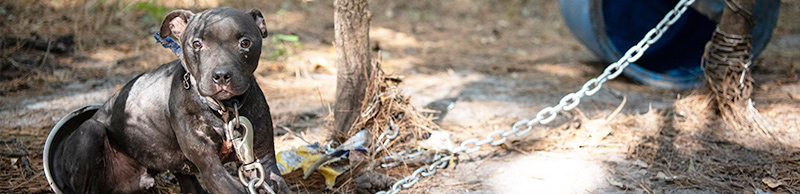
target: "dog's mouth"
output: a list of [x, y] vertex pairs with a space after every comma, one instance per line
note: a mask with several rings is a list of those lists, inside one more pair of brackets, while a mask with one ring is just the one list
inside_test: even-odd
[[217, 85], [213, 85], [213, 93], [209, 95], [208, 96], [217, 100], [227, 100], [236, 96], [239, 96], [245, 93], [246, 90], [242, 90], [241, 88], [248, 88], [246, 87], [231, 87], [231, 85], [222, 85], [224, 86]]
[[[244, 101], [244, 94], [232, 96], [234, 95], [228, 92], [225, 92], [227, 96], [228, 95], [232, 95], [224, 99], [213, 97], [211, 97], [219, 101], [223, 106], [228, 107], [241, 106]], [[216, 94], [224, 93], [221, 91]]]
[[235, 95], [233, 93], [223, 90], [221, 90], [211, 95], [201, 95], [203, 101], [209, 105], [212, 109], [217, 110], [232, 110], [229, 108], [237, 107], [241, 107], [245, 100], [245, 94]]
[[217, 100], [224, 101], [222, 100], [227, 100], [233, 97], [238, 96], [227, 90], [218, 90], [217, 92], [209, 96]]

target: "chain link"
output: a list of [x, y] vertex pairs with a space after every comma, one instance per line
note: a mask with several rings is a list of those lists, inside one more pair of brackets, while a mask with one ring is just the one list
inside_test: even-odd
[[386, 96], [390, 96], [392, 93], [396, 95], [397, 93], [398, 95], [397, 86], [391, 86], [388, 90], [384, 92], [374, 96], [369, 106], [361, 113], [361, 117], [366, 117], [372, 114], [372, 112], [376, 109], [374, 108], [378, 108], [378, 103], [380, 102], [381, 98], [382, 97]]
[[[258, 186], [257, 187], [257, 182], [264, 182], [259, 178], [257, 177], [253, 179], [247, 184], [248, 190], [250, 193], [251, 194], [258, 194], [258, 193], [256, 189]], [[266, 191], [270, 194], [276, 194], [268, 184], [261, 184]]]
[[376, 149], [378, 152], [385, 148], [391, 140], [396, 138], [398, 136], [399, 132], [399, 128], [394, 122], [392, 118], [389, 118], [390, 125], [386, 127], [384, 131], [379, 137], [377, 141], [377, 147]]
[[424, 148], [418, 147], [416, 147], [409, 150], [405, 150], [398, 152], [395, 154], [390, 155], [383, 158], [384, 161], [392, 161], [388, 163], [383, 163], [378, 167], [376, 168], [386, 168], [395, 166], [399, 164], [403, 161], [412, 159], [421, 156], [426, 151], [422, 149]]
[[[462, 142], [460, 146], [451, 150], [451, 154], [464, 153], [471, 153], [479, 150], [483, 144], [499, 145], [506, 141], [507, 137], [513, 135], [522, 136], [531, 131], [534, 124], [546, 124], [554, 120], [558, 113], [563, 110], [570, 110], [578, 105], [582, 97], [594, 95], [607, 80], [613, 79], [620, 75], [625, 68], [631, 63], [637, 61], [649, 47], [660, 39], [666, 30], [679, 19], [686, 10], [695, 0], [681, 0], [657, 25], [646, 34], [642, 40], [632, 47], [617, 61], [611, 64], [605, 69], [601, 75], [586, 82], [579, 91], [565, 95], [556, 106], [547, 107], [538, 112], [535, 118], [530, 120], [521, 120], [515, 123], [510, 131], [498, 130], [489, 133], [485, 139], [471, 138]], [[412, 186], [422, 178], [436, 173], [436, 169], [446, 168], [451, 156], [438, 157], [433, 163], [428, 166], [423, 166], [419, 168], [410, 175], [392, 185], [390, 190], [377, 192], [380, 194], [391, 194], [398, 193], [402, 188], [408, 188]], [[524, 130], [520, 131], [523, 124], [527, 127]]]
[[393, 194], [397, 193], [403, 189], [401, 188], [408, 188], [412, 186], [421, 179], [428, 176], [435, 174], [438, 169], [443, 169], [447, 167], [448, 163], [452, 157], [444, 154], [437, 154], [433, 163], [427, 166], [422, 166], [417, 169], [410, 175], [399, 181], [394, 183], [389, 191], [381, 191], [377, 194]]

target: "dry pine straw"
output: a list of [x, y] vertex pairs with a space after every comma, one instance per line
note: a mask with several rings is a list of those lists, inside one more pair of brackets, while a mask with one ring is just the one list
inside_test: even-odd
[[[758, 189], [775, 193], [797, 193], [800, 189], [800, 162], [800, 152], [795, 151], [762, 133], [743, 131], [736, 132], [736, 127], [729, 127], [712, 108], [712, 97], [701, 93], [676, 101], [672, 109], [661, 110], [662, 114], [665, 118], [659, 133], [646, 137], [636, 147], [631, 157], [649, 163], [648, 174], [654, 177], [660, 172], [670, 177], [677, 177], [671, 180], [655, 178], [644, 180], [649, 189], [656, 188], [655, 193], [668, 192], [670, 190], [657, 190], [667, 185], [673, 184], [683, 188], [724, 193], [751, 193]], [[770, 178], [781, 181], [781, 185], [773, 188], [769, 186], [762, 179]], [[746, 133], [751, 138], [742, 138], [744, 134], [736, 133]]]
[[[381, 135], [393, 121], [399, 131], [398, 136], [386, 144], [386, 149], [382, 151], [369, 150], [365, 153], [352, 153], [349, 159], [350, 170], [339, 176], [333, 190], [328, 192], [343, 193], [353, 193], [355, 189], [355, 179], [364, 173], [371, 172], [380, 164], [381, 158], [404, 150], [409, 150], [415, 146], [417, 140], [421, 140], [427, 132], [440, 128], [433, 122], [434, 118], [430, 114], [435, 111], [418, 109], [410, 104], [409, 97], [404, 95], [395, 87], [403, 81], [399, 78], [386, 75], [380, 68], [380, 60], [375, 60], [366, 90], [366, 94], [362, 106], [362, 113], [366, 112], [370, 106], [374, 106], [370, 114], [358, 118], [354, 123], [348, 136], [354, 135], [362, 130], [367, 130], [368, 136], [367, 147], [372, 148], [376, 147], [375, 143]], [[319, 191], [325, 187], [324, 178], [316, 172], [306, 180], [302, 180], [302, 172], [297, 171], [283, 176], [292, 189], [296, 191]], [[416, 170], [408, 165], [403, 164], [394, 167], [377, 170], [378, 173], [396, 176], [400, 175], [405, 176]], [[379, 96], [376, 101], [374, 96]]]

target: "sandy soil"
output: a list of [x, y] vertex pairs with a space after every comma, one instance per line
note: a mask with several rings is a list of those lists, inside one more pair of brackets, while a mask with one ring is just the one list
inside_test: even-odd
[[[797, 193], [800, 189], [800, 151], [800, 84], [797, 76], [800, 72], [800, 26], [792, 19], [800, 15], [800, 6], [796, 0], [786, 0], [781, 3], [781, 16], [771, 42], [752, 70], [757, 83], [754, 98], [756, 108], [769, 120], [771, 137], [758, 133], [731, 132], [713, 111], [697, 111], [703, 104], [691, 90], [665, 90], [640, 85], [623, 78], [610, 81], [595, 96], [585, 97], [576, 110], [563, 112], [552, 123], [539, 127], [529, 135], [516, 138], [500, 146], [482, 148], [479, 152], [459, 155], [457, 164], [421, 181], [407, 191], [413, 193], [757, 193], [761, 191], [776, 193]], [[557, 1], [515, 0], [492, 2], [481, 1], [409, 2], [375, 0], [369, 2], [372, 18], [370, 41], [375, 50], [381, 50], [384, 71], [403, 78], [400, 90], [411, 99], [411, 105], [440, 111], [452, 104], [439, 122], [440, 128], [453, 134], [452, 140], [458, 143], [468, 138], [481, 137], [497, 129], [508, 129], [516, 121], [533, 118], [544, 107], [555, 105], [564, 95], [578, 90], [584, 82], [600, 73], [606, 64], [600, 63], [574, 38], [560, 17]], [[35, 173], [25, 178], [14, 157], [0, 157], [0, 192], [49, 193], [41, 168], [41, 149], [47, 135], [58, 120], [72, 110], [85, 105], [101, 103], [134, 76], [176, 57], [153, 42], [150, 36], [158, 22], [146, 19], [147, 13], [112, 9], [111, 29], [95, 36], [114, 36], [114, 32], [136, 29], [134, 35], [124, 35], [113, 41], [80, 39], [87, 34], [71, 27], [43, 30], [31, 16], [19, 12], [28, 1], [0, 2], [0, 17], [17, 17], [1, 27], [18, 26], [7, 34], [27, 36], [24, 29], [35, 32], [44, 37], [62, 34], [76, 34], [83, 45], [74, 52], [47, 56], [45, 52], [21, 48], [3, 48], [3, 57], [40, 56], [51, 60], [39, 71], [24, 71], [4, 81], [0, 96], [0, 140], [17, 139], [26, 147]], [[283, 150], [324, 139], [335, 90], [335, 53], [331, 44], [333, 40], [332, 1], [294, 1], [261, 3], [234, 1], [229, 6], [245, 9], [257, 7], [265, 13], [271, 34], [296, 34], [302, 43], [265, 41], [261, 64], [255, 75], [270, 104], [276, 128], [276, 149]], [[74, 9], [89, 9], [32, 1], [63, 15]], [[623, 99], [627, 99], [620, 113], [605, 121]], [[219, 5], [212, 2], [198, 1], [193, 9]], [[389, 177], [399, 179], [411, 172], [398, 170]], [[298, 192], [324, 193], [329, 192], [295, 187]], [[289, 52], [267, 61], [271, 54], [284, 49]], [[80, 22], [64, 18], [77, 26]], [[179, 3], [174, 7], [188, 7]]]

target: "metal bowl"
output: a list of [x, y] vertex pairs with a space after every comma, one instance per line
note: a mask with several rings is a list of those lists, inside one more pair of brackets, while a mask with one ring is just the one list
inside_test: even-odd
[[51, 131], [48, 136], [43, 149], [43, 164], [44, 170], [48, 183], [53, 191], [56, 193], [62, 193], [61, 191], [55, 182], [50, 171], [50, 168], [54, 162], [59, 162], [57, 161], [51, 161], [52, 155], [51, 149], [52, 150], [59, 146], [61, 142], [71, 134], [83, 123], [92, 117], [98, 109], [102, 108], [102, 105], [88, 105], [70, 112], [57, 123]]

